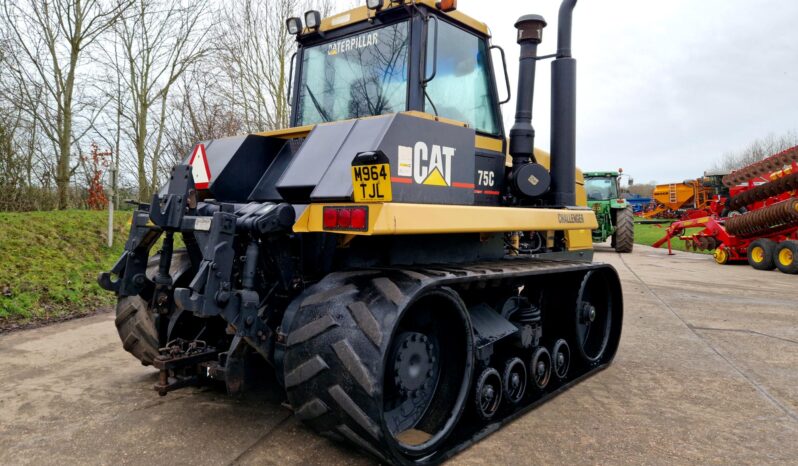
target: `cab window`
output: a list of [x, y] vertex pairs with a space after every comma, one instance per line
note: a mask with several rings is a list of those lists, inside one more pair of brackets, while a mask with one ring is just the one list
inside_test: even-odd
[[617, 181], [612, 177], [593, 177], [585, 179], [585, 188], [587, 192], [588, 200], [593, 201], [604, 201], [618, 198]]
[[438, 26], [437, 72], [433, 80], [427, 84], [425, 102], [425, 108], [428, 113], [435, 113], [439, 116], [467, 123], [480, 132], [495, 135], [500, 134], [488, 63], [488, 47], [485, 40], [442, 20], [430, 23], [427, 44], [427, 76], [431, 76], [433, 72], [434, 42], [434, 28]]
[[307, 48], [303, 52], [302, 73], [299, 80], [299, 99], [297, 125], [306, 125], [386, 114], [406, 110], [408, 75], [408, 25], [406, 21]]

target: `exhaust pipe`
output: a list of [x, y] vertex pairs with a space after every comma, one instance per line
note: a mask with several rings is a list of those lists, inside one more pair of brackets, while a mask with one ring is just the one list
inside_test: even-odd
[[532, 111], [533, 107], [537, 54], [537, 47], [541, 43], [543, 29], [546, 25], [544, 18], [538, 15], [527, 15], [520, 18], [515, 24], [518, 31], [517, 41], [521, 49], [519, 66], [518, 89], [516, 104], [515, 122], [510, 132], [509, 152], [513, 161], [513, 168], [509, 179], [513, 192], [521, 204], [526, 199], [539, 197], [546, 193], [550, 186], [550, 175], [541, 165], [537, 164], [534, 155], [534, 143], [535, 133], [532, 123]]
[[542, 32], [546, 24], [544, 17], [537, 15], [527, 15], [520, 18], [515, 25], [518, 30], [518, 43], [521, 49], [519, 65], [519, 73], [516, 106], [515, 122], [510, 132], [510, 155], [512, 156], [514, 168], [532, 161], [533, 157], [535, 131], [531, 123], [537, 58], [537, 48], [542, 40]]
[[576, 152], [575, 148], [576, 126], [576, 61], [571, 54], [572, 23], [573, 11], [578, 0], [564, 0], [559, 9], [557, 57], [552, 63], [551, 134], [551, 163], [550, 170], [552, 178], [550, 198], [553, 206], [572, 206], [576, 204], [575, 188]]

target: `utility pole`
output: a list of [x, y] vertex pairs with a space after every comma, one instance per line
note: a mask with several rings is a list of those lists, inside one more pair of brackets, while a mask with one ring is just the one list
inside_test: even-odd
[[117, 170], [115, 165], [112, 164], [109, 171], [110, 175], [109, 191], [108, 214], [108, 246], [109, 248], [113, 247], [114, 216], [114, 212], [116, 197]]

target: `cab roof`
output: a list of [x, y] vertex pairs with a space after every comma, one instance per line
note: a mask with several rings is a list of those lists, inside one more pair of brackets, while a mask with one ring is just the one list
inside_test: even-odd
[[615, 171], [594, 171], [592, 172], [585, 172], [584, 174], [585, 178], [598, 177], [616, 177], [620, 175], [619, 172]]
[[322, 19], [320, 27], [320, 31], [325, 32], [337, 29], [367, 20], [375, 15], [387, 10], [402, 7], [408, 3], [414, 3], [417, 5], [422, 5], [434, 10], [438, 11], [452, 20], [478, 32], [487, 37], [491, 35], [489, 28], [486, 24], [456, 10], [448, 12], [443, 12], [438, 8], [436, 0], [415, 0], [393, 1], [387, 0], [385, 6], [380, 10], [375, 11], [368, 9], [365, 5]]

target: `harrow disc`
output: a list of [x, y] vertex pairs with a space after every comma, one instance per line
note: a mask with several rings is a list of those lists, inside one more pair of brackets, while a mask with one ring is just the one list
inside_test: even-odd
[[765, 184], [757, 186], [738, 195], [730, 199], [728, 203], [728, 207], [733, 210], [738, 210], [753, 203], [765, 200], [771, 197], [787, 192], [795, 190], [798, 186], [798, 173], [794, 173]]
[[775, 229], [798, 225], [798, 199], [791, 199], [777, 203], [768, 207], [748, 212], [742, 215], [726, 219], [725, 225], [728, 232], [734, 235], [742, 237], [753, 237], [762, 236], [768, 232]]

